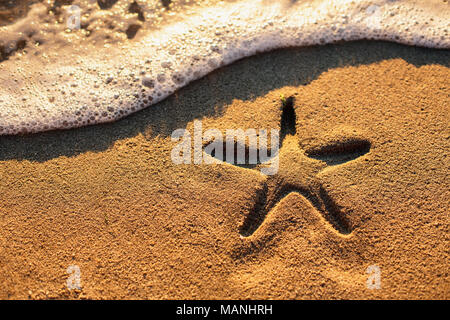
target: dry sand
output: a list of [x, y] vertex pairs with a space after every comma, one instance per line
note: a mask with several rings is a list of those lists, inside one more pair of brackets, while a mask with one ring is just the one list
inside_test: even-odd
[[[181, 90], [169, 99], [116, 123], [33, 135], [0, 137], [0, 299], [86, 298], [91, 299], [118, 298], [157, 299], [238, 298], [276, 299], [373, 298], [449, 298], [449, 141], [450, 52], [375, 42], [357, 42], [274, 52], [243, 60], [213, 73]], [[286, 138], [280, 153], [280, 169], [276, 176], [265, 177], [256, 170], [241, 168], [228, 164], [202, 165], [174, 165], [169, 157], [174, 144], [169, 136], [177, 128], [192, 128], [194, 119], [203, 120], [203, 128], [280, 128], [280, 94], [295, 97], [296, 134]], [[251, 237], [241, 237], [239, 230], [264, 187], [280, 189], [287, 185], [294, 185], [301, 190], [320, 184], [351, 233], [342, 234], [303, 196], [295, 192], [280, 200]], [[307, 152], [335, 141], [343, 141], [349, 137], [356, 137], [371, 144], [368, 152], [355, 160], [331, 166], [307, 156]], [[80, 266], [82, 289], [69, 292], [66, 286], [68, 265]], [[368, 290], [366, 268], [375, 264], [381, 269], [381, 290]]]

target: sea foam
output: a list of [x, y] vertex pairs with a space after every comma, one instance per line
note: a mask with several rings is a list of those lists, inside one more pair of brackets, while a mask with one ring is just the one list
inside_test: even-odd
[[176, 90], [220, 67], [227, 65], [239, 59], [278, 48], [318, 45], [340, 41], [367, 39], [386, 40], [410, 45], [448, 49], [450, 45], [448, 33], [450, 10], [447, 2], [431, 0], [425, 4], [418, 1], [394, 1], [390, 0], [366, 1], [335, 1], [331, 0], [305, 1], [268, 1], [246, 0], [201, 9], [195, 14], [161, 29], [150, 31], [139, 39], [120, 46], [99, 49], [88, 54], [80, 54], [63, 49], [58, 59], [51, 58], [31, 59], [11, 59], [0, 64], [0, 135], [31, 133], [55, 129], [65, 129], [113, 121], [156, 103], [170, 95]]

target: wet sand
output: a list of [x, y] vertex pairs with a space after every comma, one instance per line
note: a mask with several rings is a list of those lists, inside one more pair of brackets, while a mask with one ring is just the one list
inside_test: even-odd
[[[1, 136], [0, 142], [0, 299], [88, 298], [177, 299], [267, 299], [384, 298], [405, 299], [449, 299], [448, 251], [449, 215], [449, 99], [450, 55], [448, 51], [418, 48], [379, 42], [357, 42], [316, 47], [276, 51], [237, 62], [187, 86], [166, 100], [115, 123], [22, 136]], [[280, 152], [280, 171], [269, 179], [256, 170], [225, 164], [203, 165], [173, 165], [170, 155], [174, 144], [170, 136], [178, 127], [192, 130], [193, 120], [202, 120], [204, 130], [211, 128], [280, 128], [281, 106], [280, 95], [294, 98], [296, 134], [286, 139]], [[371, 144], [368, 152], [352, 161], [331, 165], [308, 156], [308, 151], [355, 135]], [[294, 184], [298, 190], [280, 199], [251, 237], [241, 237], [239, 230], [258, 200], [258, 196], [266, 185], [282, 188]], [[336, 212], [349, 225], [349, 234], [343, 234], [316, 209], [303, 191], [316, 184], [322, 186]], [[66, 285], [69, 265], [80, 266], [82, 290], [69, 291]], [[381, 269], [381, 289], [368, 290], [366, 269], [373, 264]]]

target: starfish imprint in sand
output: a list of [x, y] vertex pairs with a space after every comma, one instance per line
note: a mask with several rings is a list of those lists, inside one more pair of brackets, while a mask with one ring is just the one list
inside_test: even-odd
[[[318, 177], [319, 173], [326, 169], [337, 167], [362, 156], [369, 152], [371, 145], [368, 140], [356, 138], [350, 138], [331, 143], [319, 148], [311, 150], [301, 150], [296, 135], [296, 116], [294, 106], [294, 98], [290, 97], [283, 102], [283, 106], [280, 127], [280, 146], [278, 155], [271, 155], [279, 157], [279, 168], [276, 174], [267, 176], [261, 189], [257, 191], [255, 204], [245, 218], [239, 230], [242, 237], [251, 237], [263, 223], [269, 212], [285, 197], [294, 192], [303, 196], [331, 225], [336, 231], [343, 235], [352, 233], [352, 227], [348, 219], [329, 195]], [[243, 166], [248, 170], [253, 170], [258, 167]], [[214, 157], [215, 153], [209, 154]]]

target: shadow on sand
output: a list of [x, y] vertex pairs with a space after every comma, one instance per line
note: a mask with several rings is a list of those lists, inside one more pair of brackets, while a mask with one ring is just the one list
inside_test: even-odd
[[450, 66], [450, 51], [405, 46], [393, 43], [369, 41], [354, 42], [311, 47], [279, 50], [244, 59], [215, 71], [205, 77], [190, 84], [165, 100], [114, 123], [95, 125], [76, 129], [53, 131], [22, 136], [0, 136], [0, 161], [13, 159], [43, 162], [61, 156], [70, 157], [88, 151], [99, 152], [107, 149], [117, 140], [135, 136], [140, 133], [149, 138], [157, 136], [167, 137], [176, 129], [186, 127], [187, 123], [202, 117], [220, 117], [225, 109], [234, 99], [251, 100], [272, 90], [286, 86], [307, 85], [327, 70], [338, 67], [364, 65], [388, 59], [400, 58], [416, 66], [435, 64]]

